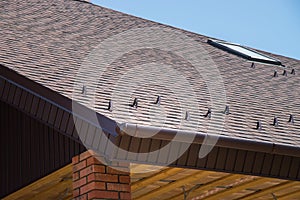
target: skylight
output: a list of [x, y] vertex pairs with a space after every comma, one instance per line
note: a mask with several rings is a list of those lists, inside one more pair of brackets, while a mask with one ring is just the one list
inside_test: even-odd
[[282, 65], [280, 61], [276, 59], [271, 57], [255, 51], [248, 48], [240, 45], [227, 42], [218, 40], [213, 40], [209, 39], [207, 42], [212, 45], [223, 50], [228, 51], [228, 52], [244, 58], [250, 61], [254, 61], [263, 63], [279, 65]]

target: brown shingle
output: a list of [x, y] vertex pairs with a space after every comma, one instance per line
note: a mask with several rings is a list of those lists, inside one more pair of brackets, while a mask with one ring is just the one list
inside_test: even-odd
[[[165, 28], [170, 27], [83, 2], [67, 0], [54, 0], [50, 2], [45, 0], [12, 1], [1, 1], [0, 5], [1, 13], [0, 63], [33, 80], [67, 97], [72, 98], [74, 79], [84, 58], [103, 40], [117, 34], [133, 28], [154, 27]], [[210, 95], [205, 80], [189, 62], [171, 52], [146, 48], [128, 52], [117, 59], [107, 68], [99, 79], [95, 95], [97, 101], [95, 107], [96, 111], [120, 122], [127, 122], [161, 127], [207, 132], [209, 121], [203, 117], [208, 108], [211, 107]], [[286, 57], [265, 53], [280, 60], [287, 67], [288, 77], [281, 75], [284, 70], [275, 66], [256, 64], [255, 69], [250, 68], [251, 63], [243, 59], [206, 44], [207, 37], [173, 28], [194, 39], [202, 46], [217, 66], [224, 81], [227, 100], [226, 104], [230, 106], [231, 115], [226, 115], [223, 133], [221, 124], [219, 134], [235, 138], [248, 139], [256, 141], [266, 141], [280, 144], [296, 146], [300, 146], [300, 98], [298, 88], [300, 88], [300, 76], [289, 74], [292, 69], [300, 70], [300, 61]], [[170, 83], [174, 79], [173, 74], [166, 71], [168, 65], [184, 77], [193, 88], [197, 97], [191, 102], [186, 101], [186, 97], [177, 92], [185, 89], [181, 82]], [[130, 83], [135, 81], [140, 72], [144, 72], [143, 84], [135, 88], [131, 94], [125, 91]], [[138, 109], [133, 109], [127, 105], [132, 102], [135, 97], [140, 100]], [[186, 110], [190, 113], [191, 120], [181, 125]], [[106, 109], [110, 98], [113, 102], [115, 109], [111, 112]], [[82, 100], [89, 98], [89, 91], [96, 86], [87, 85], [87, 96], [81, 96]], [[279, 122], [279, 127], [272, 126], [272, 120], [277, 115]], [[161, 96], [161, 107], [154, 104], [157, 95]], [[262, 121], [262, 130], [255, 130], [257, 120]], [[294, 115], [295, 124], [288, 123], [290, 113]], [[274, 70], [278, 71], [279, 77], [273, 77]], [[157, 81], [158, 74], [163, 74], [162, 80]], [[158, 63], [159, 68], [155, 65], [149, 65], [149, 63]], [[199, 107], [191, 107], [195, 103]], [[146, 65], [152, 68], [142, 68]], [[164, 107], [164, 113], [159, 109]], [[87, 73], [96, 73], [92, 71]]]

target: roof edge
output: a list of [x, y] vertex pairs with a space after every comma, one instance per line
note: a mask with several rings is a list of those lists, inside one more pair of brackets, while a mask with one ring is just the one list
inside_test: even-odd
[[[97, 128], [102, 130], [106, 133], [115, 137], [118, 135], [115, 131], [117, 124], [115, 121], [81, 104], [76, 101], [74, 101], [68, 97], [54, 91], [49, 88], [42, 85], [26, 77], [7, 67], [0, 63], [0, 80], [3, 79], [14, 85], [19, 88], [21, 88], [27, 92], [35, 96], [44, 100], [50, 104], [55, 106], [64, 111], [70, 114], [74, 117], [76, 117]], [[76, 107], [76, 111], [72, 108], [75, 106]]]
[[193, 143], [198, 144], [204, 145], [205, 138], [210, 138], [217, 142], [214, 146], [233, 149], [237, 149], [258, 152], [273, 154], [285, 155], [289, 156], [300, 157], [300, 148], [288, 145], [277, 144], [270, 142], [261, 142], [245, 139], [232, 138], [220, 135], [209, 135], [205, 133], [173, 129], [156, 127], [139, 125], [135, 124], [127, 123], [118, 124], [117, 131], [120, 135], [128, 135], [134, 137], [145, 138], [145, 137], [149, 138], [149, 134], [151, 139], [166, 140], [166, 141], [189, 142], [191, 139], [191, 137], [194, 137]]
[[115, 137], [125, 135], [129, 135], [134, 137], [145, 138], [151, 136], [150, 138], [154, 139], [172, 141], [177, 134], [176, 138], [179, 142], [190, 141], [190, 137], [194, 137], [193, 143], [198, 144], [204, 144], [204, 140], [206, 137], [214, 139], [217, 141], [216, 146], [221, 147], [260, 152], [300, 157], [300, 147], [296, 147], [289, 145], [285, 145], [268, 142], [261, 142], [244, 139], [232, 138], [220, 135], [208, 135], [204, 133], [174, 129], [163, 128], [159, 127], [146, 126], [128, 123], [124, 123], [120, 124], [109, 118], [96, 112], [97, 119], [96, 121], [90, 120], [90, 116], [95, 115], [94, 111], [76, 102], [73, 102], [78, 106], [79, 110], [75, 113], [72, 111], [72, 100], [50, 89], [43, 86], [38, 83], [27, 78], [8, 68], [1, 64], [0, 65], [0, 75], [12, 81], [16, 84], [21, 85], [33, 94], [37, 94], [41, 96], [51, 103], [53, 102], [74, 115], [91, 124], [99, 124], [103, 131]]

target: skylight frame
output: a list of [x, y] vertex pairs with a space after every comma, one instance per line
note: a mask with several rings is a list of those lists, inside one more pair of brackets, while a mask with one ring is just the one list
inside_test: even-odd
[[[280, 60], [274, 58], [263, 54], [246, 47], [238, 44], [226, 42], [225, 41], [208, 39], [207, 43], [218, 48], [233, 54], [248, 60], [250, 61], [257, 62], [274, 65], [283, 66]], [[230, 46], [236, 47], [245, 50], [244, 52], [239, 51], [234, 49], [235, 48], [230, 48]], [[255, 57], [245, 53], [246, 51], [252, 52], [250, 53], [254, 55], [256, 54], [259, 55]], [[265, 58], [265, 59], [263, 58], [264, 56]]]

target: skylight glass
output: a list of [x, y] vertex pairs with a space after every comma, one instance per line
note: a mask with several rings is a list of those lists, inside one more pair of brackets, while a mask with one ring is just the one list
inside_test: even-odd
[[271, 64], [280, 65], [281, 65], [281, 62], [278, 60], [269, 56], [267, 56], [243, 46], [236, 44], [226, 42], [217, 40], [208, 40], [208, 43], [216, 47], [229, 52], [236, 55], [244, 58], [248, 60], [253, 61]]

